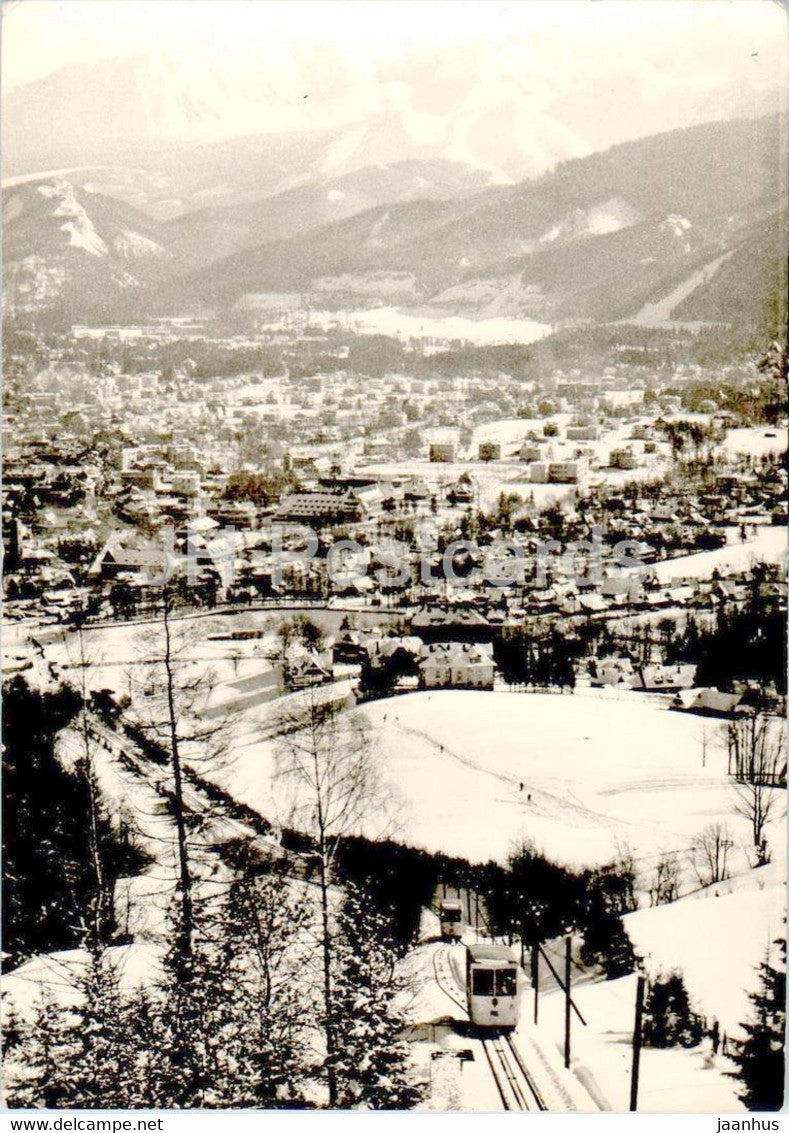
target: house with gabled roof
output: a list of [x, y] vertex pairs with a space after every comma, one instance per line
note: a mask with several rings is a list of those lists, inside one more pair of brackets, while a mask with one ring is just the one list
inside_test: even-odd
[[293, 690], [298, 690], [316, 686], [330, 682], [333, 676], [330, 663], [324, 663], [323, 659], [313, 652], [294, 651], [286, 660], [285, 669], [285, 680], [288, 687]]
[[90, 575], [98, 575], [103, 579], [112, 579], [124, 574], [159, 578], [165, 571], [170, 572], [178, 567], [179, 559], [172, 548], [168, 549], [162, 542], [141, 544], [134, 534], [120, 531], [113, 531], [94, 560], [89, 570]]
[[325, 526], [350, 522], [358, 522], [362, 517], [363, 509], [352, 489], [340, 493], [325, 491], [299, 492], [289, 495], [282, 501], [274, 516], [274, 521], [300, 522], [315, 526]]
[[636, 691], [673, 693], [693, 687], [696, 669], [695, 664], [678, 663], [673, 665], [663, 664], [647, 664], [637, 668], [632, 686]]
[[743, 698], [742, 694], [722, 692], [714, 688], [706, 688], [697, 690], [679, 691], [671, 707], [712, 717], [728, 718], [741, 714], [745, 710], [742, 704]]
[[462, 688], [492, 690], [494, 686], [495, 671], [496, 667], [490, 651], [470, 643], [451, 642], [428, 645], [419, 664], [419, 688], [432, 689]]
[[494, 629], [487, 618], [477, 610], [469, 606], [456, 606], [451, 608], [433, 607], [423, 607], [411, 618], [411, 632], [427, 643], [438, 642], [469, 642], [480, 643], [492, 641]]

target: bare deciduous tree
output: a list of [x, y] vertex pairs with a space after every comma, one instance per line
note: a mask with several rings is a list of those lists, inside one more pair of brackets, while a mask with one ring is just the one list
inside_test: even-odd
[[617, 874], [621, 880], [622, 888], [622, 900], [626, 911], [635, 911], [638, 907], [638, 900], [636, 894], [638, 878], [638, 870], [635, 856], [632, 846], [626, 841], [616, 841], [615, 850], [614, 866]]
[[314, 838], [320, 912], [319, 945], [322, 973], [322, 1026], [326, 1049], [326, 1074], [330, 1106], [337, 1106], [338, 1092], [336, 1067], [338, 1030], [333, 988], [336, 940], [336, 929], [331, 892], [337, 849], [343, 837], [369, 828], [370, 821], [386, 812], [386, 799], [373, 757], [367, 729], [360, 714], [345, 712], [325, 688], [311, 688], [284, 700], [277, 719], [279, 738], [277, 744], [276, 781], [286, 801], [289, 823]]
[[770, 861], [770, 851], [765, 832], [766, 826], [775, 813], [783, 795], [777, 786], [757, 780], [738, 784], [735, 790], [734, 812], [747, 821], [750, 827], [757, 865], [763, 865]]
[[87, 928], [87, 943], [91, 952], [100, 949], [112, 914], [113, 893], [104, 868], [99, 830], [100, 813], [100, 795], [95, 765], [94, 736], [91, 729], [89, 711], [89, 672], [100, 662], [99, 654], [88, 646], [82, 617], [76, 619], [74, 636], [67, 638], [67, 652], [69, 667], [76, 673], [72, 683], [80, 697], [80, 708], [77, 726], [82, 748], [82, 756], [76, 769], [85, 779], [88, 798], [88, 846], [94, 877], [94, 891], [90, 904], [90, 923]]
[[678, 856], [663, 852], [656, 863], [652, 883], [649, 889], [650, 903], [653, 907], [658, 905], [670, 903], [676, 900], [679, 894], [681, 875], [681, 868]]
[[760, 782], [769, 785], [782, 786], [786, 781], [786, 761], [783, 732], [769, 716], [756, 713], [750, 713], [728, 721], [723, 730], [723, 737], [728, 753], [728, 774], [734, 776], [738, 781], [751, 783]]
[[729, 773], [736, 777], [734, 812], [749, 823], [757, 865], [762, 865], [771, 860], [766, 835], [767, 824], [777, 811], [786, 785], [786, 756], [783, 730], [779, 723], [764, 715], [750, 714], [727, 723], [725, 730], [725, 739], [729, 754]]
[[185, 756], [189, 765], [218, 767], [223, 763], [227, 750], [227, 717], [206, 712], [206, 703], [214, 682], [212, 670], [198, 656], [200, 636], [192, 624], [174, 617], [176, 598], [172, 588], [164, 585], [158, 619], [139, 635], [138, 643], [146, 674], [132, 706], [144, 732], [167, 756], [171, 778], [168, 809], [175, 827], [181, 942], [185, 961], [191, 953], [194, 930], [194, 882], [190, 854], [191, 845], [199, 834], [199, 815], [204, 808], [189, 807], [185, 779]]
[[708, 886], [724, 880], [729, 877], [728, 857], [734, 844], [726, 824], [715, 822], [707, 825], [696, 837], [691, 844], [689, 856], [692, 867], [701, 886]]

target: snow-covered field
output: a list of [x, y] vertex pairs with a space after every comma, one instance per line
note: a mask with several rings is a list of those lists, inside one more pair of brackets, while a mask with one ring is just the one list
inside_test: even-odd
[[[408, 475], [423, 481], [433, 493], [440, 494], [450, 487], [465, 472], [471, 477], [473, 489], [482, 509], [492, 510], [502, 492], [521, 494], [524, 499], [533, 493], [535, 502], [540, 507], [545, 507], [574, 491], [577, 486], [568, 484], [532, 484], [528, 479], [528, 465], [514, 461], [484, 463], [477, 460], [458, 460], [451, 464], [409, 460], [401, 461], [378, 462], [363, 465], [363, 471], [372, 475], [396, 478]], [[458, 524], [465, 509], [458, 508], [455, 512]]]
[[[504, 857], [515, 840], [528, 837], [557, 860], [584, 865], [610, 857], [617, 841], [628, 841], [641, 857], [682, 846], [714, 816], [729, 816], [732, 790], [725, 776], [725, 751], [711, 739], [716, 726], [699, 718], [680, 715], [636, 694], [621, 700], [563, 695], [444, 691], [412, 695], [372, 705], [364, 710], [374, 727], [386, 772], [399, 786], [411, 807], [405, 830], [408, 840], [479, 860]], [[706, 767], [701, 768], [703, 737], [707, 738]]]
[[[383, 334], [405, 339], [416, 338], [433, 338], [445, 341], [459, 340], [481, 345], [504, 343], [530, 343], [551, 334], [551, 327], [533, 320], [501, 317], [474, 319], [457, 316], [440, 316], [435, 314], [389, 307], [356, 310], [344, 316], [344, 321], [362, 334]], [[315, 323], [336, 321], [337, 315], [332, 312], [311, 312], [311, 321]]]
[[729, 430], [721, 446], [721, 451], [734, 455], [745, 455], [757, 457], [769, 454], [780, 454], [786, 451], [789, 443], [789, 430], [785, 427], [763, 428], [750, 427], [752, 428], [737, 428]]
[[[369, 721], [381, 775], [399, 795], [396, 836], [400, 841], [477, 860], [504, 859], [515, 842], [527, 838], [556, 860], [582, 866], [610, 860], [618, 843], [629, 842], [647, 870], [663, 850], [684, 850], [703, 827], [718, 817], [728, 823], [738, 847], [747, 842], [746, 823], [732, 814], [733, 796], [716, 722], [674, 712], [637, 693], [609, 697], [496, 692], [442, 691], [410, 694], [380, 701], [359, 709]], [[270, 786], [276, 747], [264, 735], [266, 707], [238, 718], [233, 767], [225, 783], [237, 797], [270, 817], [276, 817], [277, 800]], [[780, 831], [770, 841], [783, 842]], [[734, 860], [745, 864], [740, 850]]]
[[[479, 426], [474, 432], [468, 449], [460, 451], [458, 459], [452, 463], [432, 463], [428, 461], [390, 461], [365, 463], [359, 466], [368, 474], [394, 478], [412, 475], [424, 481], [435, 493], [447, 488], [465, 472], [469, 475], [480, 506], [489, 510], [493, 508], [502, 492], [520, 494], [524, 499], [532, 497], [541, 509], [566, 496], [574, 496], [578, 486], [571, 483], [535, 483], [530, 480], [530, 464], [519, 460], [518, 451], [530, 430], [542, 434], [543, 420], [506, 418]], [[550, 441], [546, 448], [546, 459], [561, 461], [573, 459], [578, 449], [582, 448], [596, 458], [597, 463], [586, 478], [592, 484], [609, 484], [614, 488], [633, 481], [650, 481], [658, 479], [668, 470], [670, 459], [668, 446], [660, 442], [655, 454], [643, 455], [644, 442], [629, 441], [632, 425], [606, 431], [600, 440], [585, 442], [569, 442], [560, 437]], [[607, 466], [612, 449], [631, 446], [640, 461], [638, 468], [630, 470], [611, 469]], [[486, 440], [502, 445], [502, 459], [486, 463], [478, 460], [478, 445]], [[560, 415], [552, 419], [563, 428], [570, 420], [569, 415]], [[448, 440], [455, 442], [457, 437], [449, 436]]]
[[724, 576], [745, 572], [759, 562], [785, 563], [787, 555], [787, 527], [760, 526], [756, 528], [755, 535], [744, 542], [732, 543], [717, 549], [693, 554], [656, 563], [649, 569], [663, 582], [669, 582], [675, 579], [710, 578], [715, 568]]

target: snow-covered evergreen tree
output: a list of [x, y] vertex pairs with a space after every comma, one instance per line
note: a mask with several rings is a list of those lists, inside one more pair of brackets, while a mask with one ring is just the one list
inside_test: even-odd
[[133, 1091], [132, 1082], [133, 1070], [132, 1045], [128, 1029], [128, 1012], [121, 995], [119, 975], [109, 952], [98, 946], [89, 953], [87, 968], [79, 983], [81, 1003], [74, 1017], [76, 1056], [71, 1072], [72, 1104], [81, 1108], [127, 1108]]
[[78, 1049], [73, 1022], [65, 1013], [47, 988], [42, 988], [34, 1006], [32, 1020], [21, 1027], [22, 1037], [13, 1059], [4, 1059], [5, 1096], [10, 1108], [55, 1108], [69, 1104], [71, 1095], [71, 1070], [76, 1060]]
[[170, 945], [163, 959], [161, 975], [150, 1001], [150, 1013], [145, 1027], [158, 1048], [159, 1057], [151, 1084], [163, 1108], [192, 1108], [212, 1105], [218, 1076], [217, 1043], [223, 1011], [223, 996], [227, 993], [221, 982], [214, 936], [215, 926], [210, 918], [197, 916], [193, 907], [189, 913], [189, 947], [184, 949], [185, 932], [181, 919], [183, 910], [179, 901], [173, 913], [170, 934]]
[[0, 1041], [3, 1059], [7, 1057], [13, 1057], [13, 1052], [21, 1046], [24, 1040], [25, 1032], [24, 1022], [11, 998], [4, 990], [0, 995], [0, 1005], [2, 1017], [2, 1024], [0, 1028]]
[[286, 877], [274, 872], [262, 877], [241, 876], [232, 885], [223, 910], [218, 971], [226, 997], [220, 1019], [223, 1105], [234, 1108], [263, 1107], [268, 1108], [298, 1102], [298, 1083], [303, 1071], [308, 993], [303, 984], [307, 912], [304, 902], [298, 900]]
[[139, 1058], [155, 1047], [157, 1060], [139, 1059], [151, 1104], [167, 1108], [267, 1108], [297, 1103], [306, 1017], [304, 991], [299, 982], [303, 967], [304, 906], [289, 889], [287, 879], [274, 872], [258, 879], [243, 873], [231, 883], [227, 896], [209, 910], [196, 908], [192, 948], [186, 964], [179, 948], [182, 935], [175, 926], [156, 994], [145, 998], [136, 1027]]
[[128, 1108], [162, 1108], [166, 1103], [166, 1076], [163, 1072], [163, 1057], [165, 1028], [163, 1024], [164, 1013], [163, 1004], [156, 994], [141, 986], [126, 1002], [126, 1016], [128, 1023], [129, 1056], [132, 1067]]
[[350, 890], [339, 915], [334, 984], [336, 1001], [337, 1048], [334, 1063], [338, 1086], [338, 1105], [344, 1108], [410, 1109], [419, 1101], [420, 1091], [408, 1078], [408, 1046], [403, 1040], [404, 1020], [396, 1006], [396, 998], [405, 986], [396, 969], [397, 953], [388, 922], [359, 890]]
[[740, 1098], [749, 1110], [778, 1111], [783, 1104], [786, 1012], [786, 939], [782, 938], [774, 942], [778, 952], [776, 959], [769, 951], [759, 969], [760, 977], [758, 989], [749, 995], [753, 1006], [751, 1018], [741, 1025], [747, 1037], [738, 1044], [732, 1057], [738, 1068], [736, 1076], [742, 1084]]
[[703, 1036], [702, 1020], [693, 1007], [681, 972], [674, 971], [660, 976], [651, 982], [646, 1002], [643, 1029], [644, 1044], [657, 1048], [667, 1048], [679, 1045], [689, 1048], [698, 1045]]
[[134, 1102], [134, 1043], [129, 1010], [120, 995], [118, 974], [106, 950], [99, 948], [89, 954], [85, 969], [74, 981], [75, 1003], [71, 1006], [60, 1005], [48, 989], [43, 991], [30, 1023], [22, 1023], [19, 1048], [12, 1062], [20, 1071], [9, 1076], [8, 1089], [9, 1105], [16, 1107], [126, 1108]]

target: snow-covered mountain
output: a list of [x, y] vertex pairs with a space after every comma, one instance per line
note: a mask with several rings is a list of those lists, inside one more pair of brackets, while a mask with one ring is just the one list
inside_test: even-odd
[[4, 310], [9, 314], [35, 315], [43, 311], [57, 311], [78, 320], [87, 309], [114, 311], [125, 296], [138, 294], [168, 270], [171, 258], [157, 223], [121, 202], [80, 190], [62, 177], [38, 181], [32, 181], [3, 190]]
[[[456, 163], [425, 161], [370, 166], [343, 176], [314, 178], [252, 201], [198, 210], [163, 224], [121, 202], [61, 178], [24, 182], [3, 191], [7, 307], [15, 312], [69, 311], [75, 321], [231, 306], [251, 292], [313, 292], [320, 304], [355, 309], [362, 303], [430, 304], [443, 313], [608, 321], [628, 317], [679, 288], [686, 317], [739, 318], [767, 326], [775, 322], [782, 269], [778, 237], [782, 206], [779, 154], [780, 121], [776, 116], [762, 120], [715, 123], [655, 136], [562, 164], [552, 173], [514, 185], [491, 184], [491, 175]], [[715, 292], [717, 275], [701, 269], [725, 262], [748, 267], [742, 278], [764, 280], [733, 302]], [[271, 176], [287, 183], [292, 153], [284, 142]], [[231, 143], [217, 143], [223, 169]], [[314, 158], [325, 152], [325, 139], [315, 142]]]
[[[316, 178], [341, 176], [366, 166], [412, 160], [446, 160], [486, 171], [503, 184], [538, 175], [563, 160], [580, 157], [629, 139], [718, 118], [758, 115], [777, 108], [775, 92], [743, 83], [715, 82], [688, 87], [687, 79], [643, 66], [626, 52], [603, 65], [590, 52], [546, 53], [538, 38], [505, 44], [473, 43], [436, 53], [427, 51], [385, 63], [309, 42], [269, 45], [259, 41], [227, 62], [207, 50], [161, 51], [67, 67], [7, 93], [2, 127], [5, 176], [88, 165], [105, 167], [99, 179], [103, 189], [139, 207], [170, 201], [154, 215], [169, 216], [211, 203], [227, 203], [284, 190]], [[137, 196], [128, 195], [130, 179]]]
[[266, 242], [288, 238], [381, 205], [430, 200], [459, 200], [470, 197], [490, 187], [493, 179], [491, 174], [457, 163], [434, 160], [371, 165], [339, 177], [321, 177], [254, 201], [199, 209], [172, 220], [165, 228], [184, 270], [202, 267], [233, 253], [257, 247]]
[[[467, 199], [387, 204], [283, 240], [240, 251], [177, 283], [178, 293], [213, 306], [232, 303], [246, 293], [313, 290], [339, 307], [357, 304], [361, 294], [370, 302], [430, 303], [446, 312], [602, 320], [623, 318], [638, 312], [644, 304], [665, 294], [728, 251], [747, 247], [768, 292], [780, 288], [780, 247], [766, 239], [781, 211], [781, 176], [778, 159], [779, 120], [775, 116], [755, 124], [745, 121], [704, 125], [622, 145], [589, 157], [565, 163], [552, 174], [513, 186], [493, 187]], [[750, 303], [720, 306], [724, 317], [763, 317]]]

